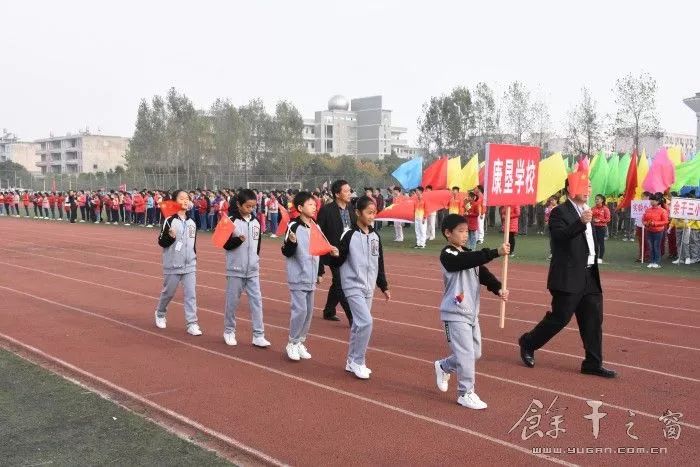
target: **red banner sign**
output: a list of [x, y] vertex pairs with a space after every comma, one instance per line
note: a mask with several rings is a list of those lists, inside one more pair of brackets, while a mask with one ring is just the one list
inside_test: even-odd
[[516, 206], [536, 204], [538, 172], [540, 157], [540, 147], [495, 144], [486, 144], [486, 161], [484, 181], [485, 185], [484, 201], [487, 206]]

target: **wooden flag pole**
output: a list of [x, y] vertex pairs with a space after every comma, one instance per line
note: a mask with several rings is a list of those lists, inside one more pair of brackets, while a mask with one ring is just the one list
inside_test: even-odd
[[641, 264], [644, 264], [645, 244], [645, 227], [643, 223], [642, 222], [641, 239]]
[[[509, 238], [510, 222], [511, 206], [507, 206], [505, 214], [504, 237], [504, 243], [509, 243]], [[503, 260], [502, 277], [502, 289], [507, 291], [508, 264], [509, 256], [510, 255], [506, 255]], [[499, 326], [502, 330], [505, 326], [505, 311], [506, 305], [505, 301], [501, 301], [500, 308], [500, 321]]]

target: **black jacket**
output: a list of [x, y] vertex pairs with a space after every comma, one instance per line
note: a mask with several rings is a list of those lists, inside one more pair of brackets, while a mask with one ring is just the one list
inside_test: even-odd
[[[328, 240], [331, 245], [338, 247], [340, 243], [340, 239], [344, 230], [343, 224], [338, 204], [334, 201], [321, 207], [317, 217], [317, 223]], [[354, 228], [356, 224], [356, 215], [352, 206], [348, 203], [347, 207], [350, 219], [350, 229]], [[324, 274], [324, 264], [328, 260], [322, 256], [319, 268], [319, 276]]]
[[[552, 256], [549, 272], [547, 288], [551, 291], [570, 293], [581, 293], [585, 287], [588, 257], [589, 253], [585, 236], [586, 226], [580, 219], [578, 212], [571, 202], [567, 201], [553, 209], [550, 215], [549, 224], [551, 238]], [[596, 257], [596, 262], [592, 268], [595, 279], [601, 291], [599, 271]]]

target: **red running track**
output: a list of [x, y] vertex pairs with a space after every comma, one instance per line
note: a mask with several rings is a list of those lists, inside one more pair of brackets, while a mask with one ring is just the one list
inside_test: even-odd
[[[160, 253], [154, 230], [1, 218], [0, 233], [6, 241], [0, 251], [2, 303], [0, 307], [0, 337], [29, 346], [202, 427], [264, 457], [267, 462], [294, 464], [403, 464], [452, 465], [473, 461], [480, 464], [631, 464], [672, 463], [690, 465], [699, 437], [698, 410], [700, 303], [699, 280], [663, 278], [662, 295], [655, 293], [647, 276], [603, 273], [605, 296], [605, 354], [610, 366], [621, 374], [613, 381], [578, 374], [582, 351], [575, 322], [537, 354], [537, 368], [529, 369], [520, 364], [516, 340], [546, 312], [549, 296], [544, 287], [546, 268], [513, 263], [506, 329], [497, 328], [498, 301], [484, 293], [481, 314], [485, 356], [477, 363], [477, 390], [490, 408], [478, 413], [455, 404], [455, 377], [446, 395], [436, 390], [432, 362], [448, 353], [437, 312], [441, 283], [435, 257], [387, 252], [386, 265], [394, 302], [387, 304], [378, 298], [374, 304], [375, 327], [367, 359], [374, 373], [369, 381], [360, 381], [343, 371], [348, 331], [346, 324], [319, 320], [327, 285], [316, 293], [317, 312], [308, 343], [312, 361], [291, 362], [283, 355], [288, 323], [288, 295], [278, 241], [263, 242], [262, 279], [266, 333], [274, 345], [265, 351], [250, 347], [250, 326], [245, 299], [239, 312], [238, 347], [223, 344], [224, 257], [203, 234], [198, 243], [198, 299], [200, 323], [206, 335], [196, 338], [184, 333], [180, 295], [170, 306], [168, 329], [159, 331], [151, 322], [161, 283]], [[542, 402], [540, 426], [543, 435], [522, 439], [524, 423], [511, 430], [534, 398]], [[666, 439], [659, 418], [666, 409], [682, 413], [680, 439]], [[588, 400], [603, 400], [599, 437], [593, 437]], [[617, 454], [618, 448], [665, 448], [661, 454]], [[554, 415], [564, 416], [556, 440], [546, 434]], [[575, 453], [587, 447], [611, 449], [613, 453]], [[562, 450], [544, 455], [532, 451], [542, 447]]]

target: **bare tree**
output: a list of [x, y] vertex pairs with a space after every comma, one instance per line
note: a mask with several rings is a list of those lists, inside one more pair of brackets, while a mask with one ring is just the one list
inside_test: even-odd
[[590, 91], [584, 86], [581, 91], [581, 100], [569, 111], [567, 125], [567, 145], [568, 149], [574, 156], [582, 154], [590, 156], [595, 152], [600, 149], [602, 141], [602, 124], [600, 115], [598, 114], [597, 103], [591, 96]]
[[518, 144], [522, 143], [524, 136], [530, 132], [532, 128], [533, 116], [530, 93], [521, 82], [516, 81], [510, 84], [504, 95], [504, 100], [506, 116], [506, 120], [509, 130]]
[[551, 135], [551, 122], [549, 109], [547, 103], [542, 99], [538, 99], [532, 106], [532, 132], [530, 142], [532, 144], [543, 148], [545, 143], [548, 141]]
[[613, 91], [616, 97], [615, 102], [618, 107], [615, 120], [615, 136], [631, 138], [633, 151], [638, 151], [640, 136], [660, 136], [659, 121], [656, 108], [655, 99], [657, 85], [655, 80], [649, 73], [643, 72], [637, 77], [629, 74], [617, 80]]

